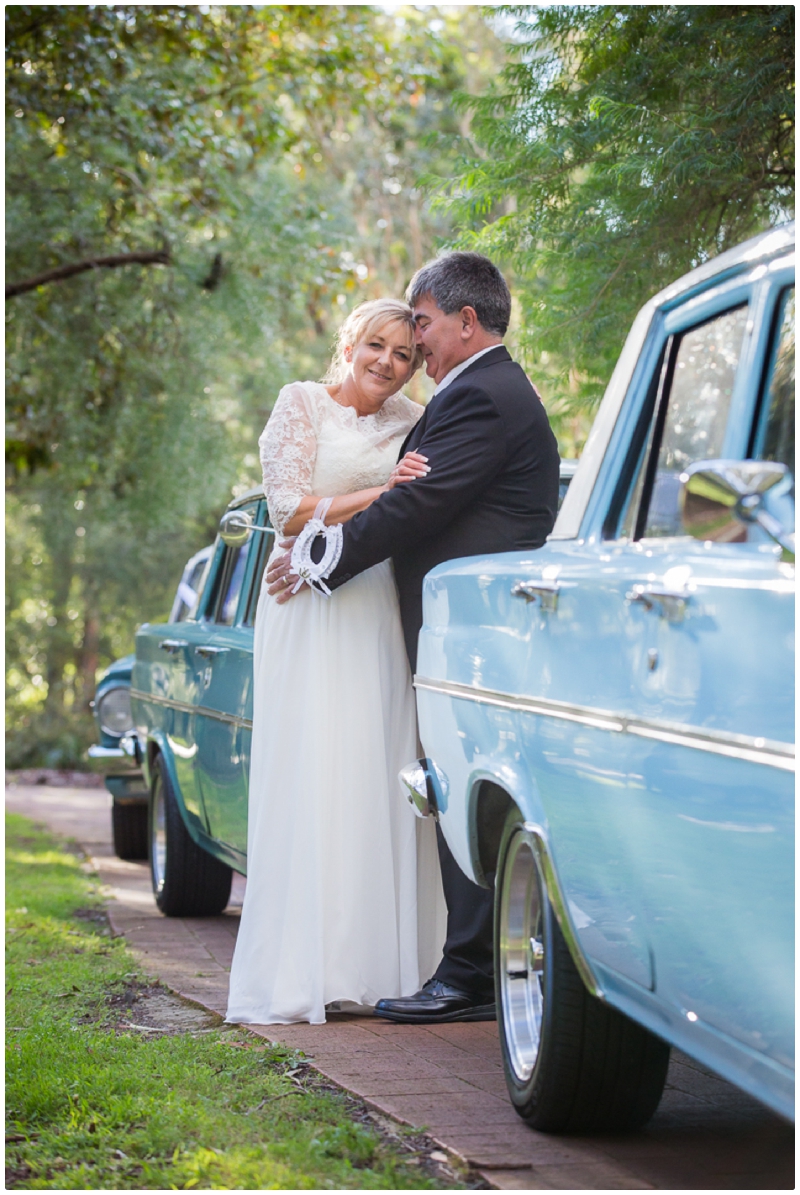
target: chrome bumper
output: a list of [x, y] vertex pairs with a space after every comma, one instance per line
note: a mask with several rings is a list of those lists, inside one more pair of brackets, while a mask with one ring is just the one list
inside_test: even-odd
[[141, 763], [141, 755], [137, 738], [134, 732], [121, 736], [118, 747], [106, 747], [96, 744], [89, 747], [87, 754], [90, 761], [96, 766], [96, 770], [101, 771], [108, 765], [117, 766], [121, 763], [125, 767], [138, 768]]
[[403, 767], [398, 774], [401, 784], [407, 789], [407, 797], [417, 815], [421, 818], [431, 816], [437, 821], [446, 807], [449, 785], [446, 777], [439, 767], [430, 759], [425, 757]]

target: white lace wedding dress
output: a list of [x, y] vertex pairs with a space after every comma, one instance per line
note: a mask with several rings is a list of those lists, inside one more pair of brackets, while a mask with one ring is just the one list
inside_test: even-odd
[[[441, 956], [446, 921], [433, 824], [416, 818], [397, 781], [398, 768], [417, 757], [415, 709], [391, 565], [387, 560], [346, 583], [328, 599], [305, 588], [282, 606], [262, 587], [255, 625], [253, 724], [249, 800], [247, 887], [230, 980], [227, 1021], [251, 1023], [325, 1022], [325, 1006], [337, 1001], [372, 1006], [380, 997], [412, 994], [433, 972]], [[280, 534], [304, 495], [334, 496], [386, 483], [402, 442], [422, 410], [400, 394], [388, 399], [378, 414], [364, 417], [334, 401], [321, 384], [303, 381], [283, 388], [259, 444], [267, 499], [273, 525]]]

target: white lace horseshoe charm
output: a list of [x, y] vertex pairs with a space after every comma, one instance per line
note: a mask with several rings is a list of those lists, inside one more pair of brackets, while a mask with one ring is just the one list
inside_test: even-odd
[[[299, 577], [291, 592], [295, 594], [304, 583], [329, 597], [331, 592], [322, 579], [327, 577], [337, 565], [341, 555], [343, 543], [343, 530], [341, 524], [326, 526], [324, 520], [332, 502], [332, 498], [325, 498], [318, 503], [312, 519], [308, 521], [298, 536], [291, 552], [291, 571]], [[325, 537], [325, 550], [321, 560], [315, 563], [311, 556], [311, 547], [318, 534]]]

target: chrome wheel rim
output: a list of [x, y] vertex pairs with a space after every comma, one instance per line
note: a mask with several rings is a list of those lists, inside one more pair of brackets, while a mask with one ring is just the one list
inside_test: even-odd
[[504, 1034], [509, 1062], [518, 1079], [525, 1083], [533, 1073], [539, 1052], [544, 1001], [544, 950], [541, 881], [532, 842], [526, 832], [521, 830], [515, 834], [510, 843], [501, 880], [499, 940], [499, 970]]
[[159, 777], [156, 781], [153, 802], [151, 856], [152, 864], [153, 882], [156, 893], [160, 893], [164, 886], [166, 862], [166, 809], [163, 780]]

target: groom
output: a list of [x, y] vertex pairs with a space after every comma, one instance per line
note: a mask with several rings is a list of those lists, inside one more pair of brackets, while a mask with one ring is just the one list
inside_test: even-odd
[[[459, 557], [540, 547], [553, 527], [557, 507], [559, 464], [557, 447], [544, 408], [527, 377], [502, 344], [511, 313], [510, 291], [496, 266], [487, 258], [472, 252], [453, 252], [426, 264], [412, 278], [406, 297], [414, 312], [417, 340], [436, 388], [425, 412], [402, 446], [400, 457], [411, 450], [427, 458], [429, 474], [393, 488], [343, 526], [342, 556], [324, 580], [331, 591], [389, 556], [393, 560], [406, 646], [413, 675], [415, 671], [418, 635], [423, 622], [422, 595], [424, 574], [442, 562]], [[448, 919], [443, 958], [434, 976], [412, 997], [380, 1000], [374, 1012], [388, 1020], [416, 1023], [495, 1019], [492, 938], [493, 893], [470, 882], [456, 863], [437, 824], [437, 836]], [[288, 562], [276, 559], [267, 574], [271, 593], [281, 592], [287, 583]]]

